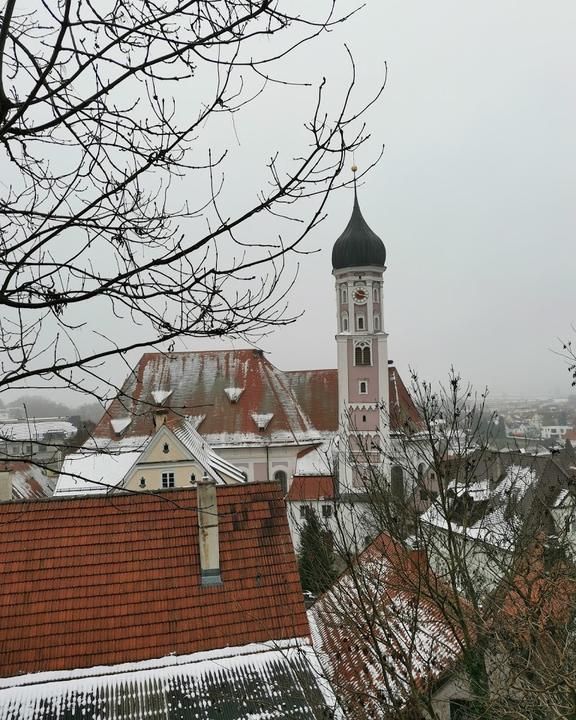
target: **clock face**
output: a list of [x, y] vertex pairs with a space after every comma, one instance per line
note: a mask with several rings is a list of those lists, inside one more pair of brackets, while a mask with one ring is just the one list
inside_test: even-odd
[[353, 296], [355, 303], [360, 304], [364, 304], [367, 300], [368, 293], [365, 287], [356, 287], [353, 292]]

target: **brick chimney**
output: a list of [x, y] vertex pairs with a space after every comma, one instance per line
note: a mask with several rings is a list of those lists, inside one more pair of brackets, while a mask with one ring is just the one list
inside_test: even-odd
[[205, 476], [197, 482], [197, 498], [201, 581], [202, 585], [208, 586], [221, 584], [219, 549], [219, 529], [216, 488], [216, 481]]

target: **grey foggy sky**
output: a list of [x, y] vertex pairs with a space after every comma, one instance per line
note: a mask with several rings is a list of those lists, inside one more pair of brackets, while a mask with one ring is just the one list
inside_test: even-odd
[[[381, 78], [384, 60], [388, 62], [388, 83], [384, 94], [367, 119], [372, 140], [355, 158], [360, 166], [368, 164], [382, 142], [387, 147], [380, 163], [367, 178], [358, 196], [366, 220], [385, 242], [388, 256], [385, 278], [385, 320], [391, 356], [405, 375], [410, 364], [428, 379], [444, 378], [451, 363], [478, 387], [488, 385], [493, 395], [567, 395], [571, 387], [565, 365], [552, 351], [559, 349], [558, 338], [569, 338], [576, 315], [574, 304], [574, 192], [576, 188], [575, 118], [576, 6], [573, 2], [495, 1], [468, 3], [445, 0], [438, 2], [370, 2], [357, 17], [322, 41], [323, 54], [315, 50], [317, 76], [326, 72], [332, 89], [346, 73], [341, 44], [348, 42], [356, 61], [360, 90], [366, 98]], [[280, 369], [335, 367], [335, 318], [330, 258], [331, 246], [348, 221], [352, 194], [341, 191], [330, 201], [328, 218], [308, 241], [308, 247], [322, 249], [318, 254], [301, 258], [300, 274], [291, 301], [291, 310], [306, 310], [303, 319], [259, 342]], [[267, 135], [266, 117], [251, 116], [252, 126], [239, 125], [241, 142]], [[282, 127], [273, 127], [277, 137], [299, 131], [289, 111]], [[187, 342], [189, 348], [223, 347], [223, 343]]]
[[[367, 222], [384, 241], [388, 253], [384, 300], [390, 355], [407, 379], [409, 365], [427, 380], [444, 379], [451, 364], [479, 388], [488, 385], [493, 395], [566, 396], [571, 389], [566, 364], [552, 351], [560, 349], [558, 338], [576, 338], [574, 296], [574, 196], [576, 188], [575, 116], [576, 4], [568, 0], [537, 1], [487, 0], [483, 2], [370, 0], [354, 18], [292, 56], [278, 75], [316, 85], [327, 76], [327, 104], [336, 107], [351, 74], [343, 43], [348, 44], [355, 60], [358, 79], [354, 97], [357, 105], [369, 99], [380, 83], [388, 62], [388, 83], [381, 98], [365, 117], [371, 138], [354, 158], [361, 169], [369, 165], [385, 144], [384, 156], [359, 188], [360, 205]], [[203, 131], [199, 147], [230, 148], [222, 204], [231, 215], [252, 205], [266, 178], [266, 162], [277, 149], [286, 160], [298, 155], [307, 139], [302, 127], [314, 105], [315, 89], [273, 87], [235, 117], [234, 126], [227, 114], [213, 119]], [[257, 342], [280, 369], [336, 367], [334, 291], [330, 257], [332, 245], [348, 221], [352, 205], [351, 190], [339, 190], [329, 201], [326, 220], [307, 239], [305, 249], [319, 252], [291, 260], [291, 269], [299, 260], [299, 275], [290, 297], [291, 313], [306, 312], [298, 321]], [[202, 204], [207, 178], [195, 175], [173, 183], [174, 200]], [[248, 229], [262, 241], [279, 233], [277, 220], [260, 212]], [[182, 91], [192, 113], [209, 82], [200, 72], [194, 84]], [[201, 340], [180, 342], [176, 349], [212, 349], [247, 346], [243, 343]], [[138, 335], [129, 322], [112, 324], [109, 316], [103, 316], [99, 328], [111, 337], [115, 331]], [[119, 358], [109, 364], [108, 376], [121, 384], [129, 368]], [[140, 351], [126, 358], [133, 367]]]

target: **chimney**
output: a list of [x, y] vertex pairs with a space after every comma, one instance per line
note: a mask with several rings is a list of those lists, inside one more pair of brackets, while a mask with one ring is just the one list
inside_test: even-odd
[[11, 473], [9, 467], [2, 467], [0, 470], [0, 501], [12, 500], [12, 488]]
[[205, 586], [218, 585], [222, 584], [220, 573], [219, 542], [219, 530], [216, 489], [216, 481], [205, 476], [197, 482], [197, 499], [201, 579], [201, 584]]
[[159, 409], [154, 412], [153, 418], [154, 426], [156, 430], [162, 426], [166, 424], [166, 421], [168, 413], [168, 409]]

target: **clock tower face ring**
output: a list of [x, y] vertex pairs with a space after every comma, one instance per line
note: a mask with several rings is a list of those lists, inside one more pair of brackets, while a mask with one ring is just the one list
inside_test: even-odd
[[366, 304], [368, 297], [368, 292], [366, 287], [360, 286], [356, 286], [353, 292], [353, 299], [356, 304]]

